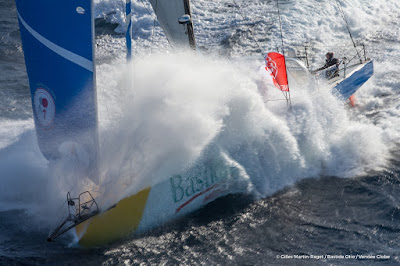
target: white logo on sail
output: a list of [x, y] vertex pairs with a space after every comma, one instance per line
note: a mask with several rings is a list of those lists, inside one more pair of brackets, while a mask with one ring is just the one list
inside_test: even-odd
[[271, 59], [271, 58], [267, 56], [265, 59], [266, 60], [266, 64], [271, 75], [272, 74], [276, 79], [278, 72], [278, 68], [276, 62]]
[[79, 14], [85, 14], [85, 9], [79, 6], [79, 7], [76, 8], [76, 12]]
[[55, 115], [55, 104], [53, 98], [50, 93], [46, 90], [42, 88], [38, 88], [35, 93], [34, 98], [34, 102], [35, 112], [37, 120], [41, 126], [46, 127], [50, 126], [53, 122]]

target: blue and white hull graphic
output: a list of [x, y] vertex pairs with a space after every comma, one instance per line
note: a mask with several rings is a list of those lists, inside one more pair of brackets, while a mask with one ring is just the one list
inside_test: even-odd
[[371, 78], [374, 72], [373, 64], [372, 60], [361, 66], [359, 68], [352, 72], [351, 72], [349, 76], [339, 83], [333, 88], [333, 92], [338, 94], [340, 98], [347, 99], [353, 95], [363, 84]]
[[32, 1], [16, 0], [21, 35], [32, 100], [34, 117], [39, 147], [46, 158], [55, 159], [61, 156], [60, 147], [71, 146], [70, 151], [83, 150], [88, 156], [87, 175], [93, 179], [97, 177], [97, 160], [98, 138], [96, 90], [95, 85], [94, 42], [93, 5], [91, 0], [74, 0], [62, 1], [40, 0]]

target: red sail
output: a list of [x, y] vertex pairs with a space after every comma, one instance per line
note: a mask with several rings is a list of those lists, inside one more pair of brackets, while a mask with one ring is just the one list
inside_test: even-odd
[[287, 73], [285, 59], [284, 55], [274, 52], [270, 52], [272, 53], [268, 53], [265, 57], [266, 63], [266, 69], [272, 77], [275, 86], [279, 89], [283, 91], [289, 91]]

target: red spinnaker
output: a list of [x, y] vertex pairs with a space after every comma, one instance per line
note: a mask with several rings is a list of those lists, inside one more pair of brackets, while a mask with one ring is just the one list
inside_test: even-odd
[[287, 73], [285, 59], [284, 55], [274, 52], [270, 52], [272, 53], [268, 53], [265, 57], [266, 63], [266, 68], [264, 68], [268, 71], [272, 78], [275, 86], [279, 89], [283, 91], [289, 91]]

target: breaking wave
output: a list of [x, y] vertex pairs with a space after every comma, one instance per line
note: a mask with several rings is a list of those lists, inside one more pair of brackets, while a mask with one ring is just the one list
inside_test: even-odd
[[[248, 75], [251, 66], [241, 62], [230, 62], [187, 53], [183, 54], [159, 55], [141, 58], [128, 67], [117, 64], [100, 66], [98, 83], [101, 132], [102, 175], [103, 193], [107, 194], [110, 204], [147, 186], [156, 184], [173, 175], [179, 174], [208, 160], [233, 162], [243, 169], [241, 186], [235, 190], [261, 197], [269, 195], [303, 178], [332, 175], [344, 177], [361, 175], [371, 170], [378, 170], [385, 165], [389, 155], [389, 147], [385, 142], [382, 129], [369, 122], [362, 123], [353, 120], [344, 103], [339, 101], [326, 90], [315, 93], [315, 88], [306, 86], [293, 89], [292, 107], [288, 108], [286, 102], [264, 103], [256, 85], [262, 77]], [[9, 201], [40, 215], [57, 209], [69, 190], [77, 192], [92, 188], [88, 181], [80, 181], [71, 161], [48, 163], [42, 156], [37, 146], [34, 130], [29, 125], [27, 130], [20, 134], [17, 141], [10, 135], [10, 144], [0, 150], [0, 175], [3, 183], [0, 200], [5, 206]], [[275, 88], [271, 88], [270, 94], [279, 93]]]
[[[346, 103], [340, 101], [330, 94], [328, 89], [316, 93], [316, 87], [310, 86], [292, 88], [293, 103], [290, 109], [285, 102], [265, 103], [258, 90], [258, 84], [263, 76], [249, 75], [250, 64], [218, 60], [188, 53], [189, 54], [156, 55], [139, 59], [127, 70], [108, 65], [99, 70], [108, 73], [109, 77], [103, 77], [99, 84], [109, 89], [100, 90], [100, 102], [106, 102], [107, 108], [103, 108], [103, 152], [103, 170], [108, 171], [110, 180], [122, 179], [124, 184], [131, 183], [135, 189], [154, 184], [209, 159], [219, 160], [222, 155], [237, 163], [245, 172], [244, 178], [249, 178], [256, 195], [266, 196], [305, 177], [315, 177], [332, 175], [345, 177], [361, 175], [371, 170], [378, 170], [384, 167], [389, 157], [389, 145], [386, 144], [382, 129], [368, 122], [361, 123], [352, 119]], [[110, 78], [118, 73], [125, 78], [118, 82]], [[270, 88], [270, 94], [280, 93], [274, 88]]]
[[[293, 101], [290, 110], [284, 102], [265, 102], [257, 89], [261, 77], [253, 73], [258, 71], [250, 64], [188, 53], [176, 54], [154, 54], [135, 59], [133, 64], [127, 67], [122, 60], [118, 59], [109, 64], [98, 65], [98, 99], [100, 112], [102, 161], [102, 182], [105, 190], [115, 201], [148, 186], [203, 163], [207, 160], [228, 160], [243, 168], [242, 179], [247, 183], [237, 190], [262, 198], [307, 177], [335, 176], [344, 177], [357, 176], [386, 167], [397, 132], [390, 124], [389, 118], [380, 123], [358, 116], [357, 111], [348, 110], [345, 103], [339, 101], [326, 90], [310, 86], [292, 88]], [[44, 213], [55, 212], [69, 189], [78, 192], [93, 185], [86, 181], [77, 182], [77, 173], [69, 170], [74, 169], [74, 161], [47, 162], [41, 154], [37, 145], [32, 121], [4, 120], [1, 126], [10, 130], [1, 131], [0, 170], [3, 185], [0, 189], [0, 209], [25, 208], [40, 218]], [[374, 79], [365, 85], [361, 100], [366, 104], [363, 110], [379, 105], [379, 93], [388, 91], [390, 86]], [[153, 18], [142, 10], [136, 22], [145, 24], [143, 38], [150, 34]], [[111, 14], [116, 23], [122, 24], [121, 9]], [[96, 7], [100, 17], [101, 3], [115, 5], [116, 1], [100, 1]], [[397, 118], [398, 108], [386, 115]], [[280, 93], [275, 88], [271, 88], [270, 95]], [[378, 62], [378, 66], [386, 67], [385, 63]], [[198, 8], [206, 2], [199, 1]], [[141, 8], [139, 4], [134, 4], [135, 8]], [[367, 92], [375, 96], [366, 96]]]

